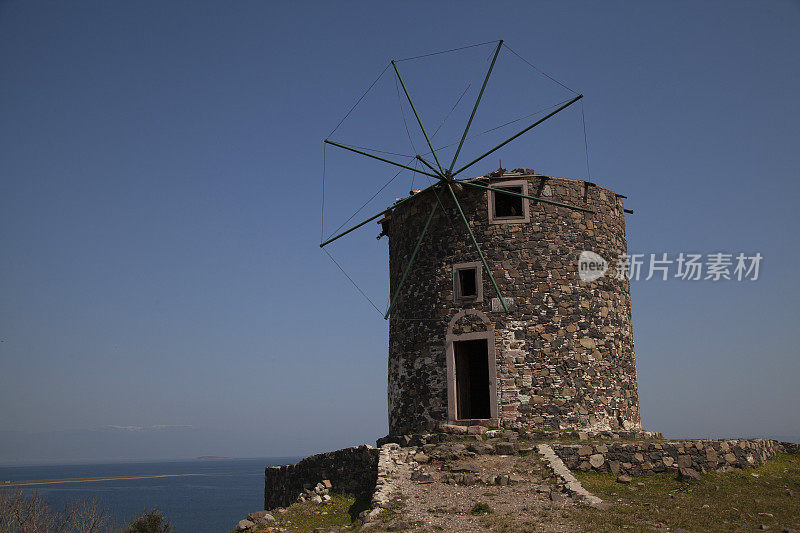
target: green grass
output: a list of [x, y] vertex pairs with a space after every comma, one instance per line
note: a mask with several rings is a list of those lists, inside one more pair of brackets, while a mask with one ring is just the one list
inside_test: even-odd
[[480, 522], [483, 527], [493, 533], [541, 533], [546, 525], [553, 520], [558, 521], [557, 517], [554, 519], [550, 510], [542, 509], [537, 515], [535, 520], [526, 519], [523, 517], [516, 517], [509, 515], [488, 514], [481, 517]]
[[616, 483], [616, 476], [609, 474], [575, 472], [576, 477], [590, 491], [612, 505], [611, 509], [602, 511], [585, 507], [576, 508], [569, 516], [588, 531], [609, 532], [622, 530], [631, 531], [651, 531], [655, 528], [681, 528], [693, 531], [751, 531], [763, 524], [771, 530], [781, 531], [785, 526], [800, 530], [800, 458], [796, 455], [780, 454], [760, 468], [742, 470], [726, 473], [704, 473], [700, 482], [678, 482], [674, 473], [656, 474], [634, 478], [631, 484]]
[[291, 504], [284, 515], [273, 513], [276, 521], [268, 526], [262, 526], [259, 531], [275, 531], [281, 528], [294, 530], [302, 533], [311, 532], [316, 528], [356, 525], [360, 525], [359, 513], [369, 507], [369, 502], [364, 499], [358, 499], [349, 495], [331, 494], [331, 502], [326, 505], [322, 505], [309, 502]]
[[474, 505], [470, 510], [470, 514], [475, 515], [480, 515], [489, 514], [493, 512], [492, 508], [487, 504], [483, 502], [479, 502]]
[[402, 494], [398, 494], [391, 499], [385, 508], [383, 508], [377, 519], [384, 523], [390, 522], [398, 518], [403, 509], [406, 507], [405, 498]]

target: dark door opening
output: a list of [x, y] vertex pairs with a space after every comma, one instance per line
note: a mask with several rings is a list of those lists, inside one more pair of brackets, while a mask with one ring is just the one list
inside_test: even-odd
[[456, 383], [457, 419], [490, 419], [490, 390], [488, 356], [488, 343], [486, 339], [477, 340], [461, 341], [454, 341], [454, 350], [456, 373]]

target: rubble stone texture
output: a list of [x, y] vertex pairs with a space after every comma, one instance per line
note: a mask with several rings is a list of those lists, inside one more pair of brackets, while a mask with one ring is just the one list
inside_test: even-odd
[[378, 467], [379, 451], [371, 446], [363, 445], [310, 456], [295, 464], [266, 467], [265, 476], [264, 510], [269, 510], [290, 505], [306, 490], [312, 489], [318, 484], [328, 480], [336, 492], [351, 494], [357, 496], [371, 495], [375, 489], [378, 476]]
[[[390, 284], [393, 296], [433, 204], [440, 204], [398, 298], [390, 318], [388, 389], [390, 436], [430, 431], [440, 423], [455, 422], [448, 413], [447, 343], [464, 335], [488, 331], [495, 355], [497, 419], [492, 421], [505, 427], [557, 430], [633, 430], [641, 428], [632, 331], [629, 281], [616, 276], [617, 257], [627, 253], [623, 199], [611, 191], [588, 182], [521, 173], [505, 173], [501, 177], [483, 178], [479, 183], [497, 187], [510, 180], [526, 182], [527, 194], [595, 210], [594, 215], [527, 199], [530, 221], [519, 223], [492, 223], [489, 219], [489, 191], [459, 185], [453, 187], [503, 296], [514, 303], [511, 314], [498, 310], [497, 295], [484, 268], [482, 275], [483, 301], [457, 301], [454, 297], [453, 264], [481, 261], [448, 191], [439, 187], [422, 193], [398, 207], [381, 222], [389, 240]], [[577, 260], [582, 251], [596, 252], [610, 264], [606, 274], [593, 282], [580, 281]]]
[[[774, 457], [776, 452], [782, 449], [780, 442], [766, 439], [729, 439], [727, 440], [703, 440], [575, 445], [553, 443], [552, 448], [568, 467], [574, 470], [608, 472], [635, 476], [689, 468], [697, 472], [726, 471], [741, 468], [759, 467]], [[600, 457], [602, 461], [591, 462], [593, 457]]]

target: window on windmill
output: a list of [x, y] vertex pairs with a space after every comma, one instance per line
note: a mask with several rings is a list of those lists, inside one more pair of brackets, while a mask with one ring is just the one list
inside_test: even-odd
[[477, 272], [477, 268], [465, 268], [457, 270], [458, 280], [457, 278], [458, 296], [460, 298], [477, 298], [478, 294]]
[[466, 303], [483, 302], [483, 296], [482, 266], [480, 262], [475, 261], [471, 262], [457, 263], [453, 265], [453, 295], [455, 303]]
[[[520, 218], [524, 218], [523, 197], [500, 193], [493, 193], [494, 200], [493, 213], [495, 218], [504, 218], [509, 219]], [[522, 186], [505, 186], [494, 188], [506, 190], [519, 194], [524, 194]]]

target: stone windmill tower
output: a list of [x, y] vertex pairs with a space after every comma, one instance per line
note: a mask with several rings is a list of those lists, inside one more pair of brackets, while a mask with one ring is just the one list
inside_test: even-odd
[[[434, 203], [442, 202], [440, 212], [431, 220], [424, 246], [406, 280], [404, 293], [398, 297], [390, 317], [389, 360], [389, 422], [391, 435], [428, 431], [440, 422], [468, 422], [546, 430], [569, 429], [611, 430], [640, 429], [628, 279], [608, 274], [588, 283], [580, 279], [577, 262], [582, 251], [592, 251], [607, 259], [626, 253], [624, 209], [621, 196], [585, 181], [549, 177], [521, 169], [508, 173], [499, 172], [465, 181], [455, 195], [491, 271], [484, 267], [464, 225], [453, 224], [459, 209], [452, 198], [438, 197], [434, 191], [418, 194], [382, 220], [389, 242], [391, 287], [397, 287], [417, 235]], [[550, 205], [537, 200], [467, 186], [467, 182], [591, 208], [591, 213]], [[493, 289], [490, 272], [501, 296]]]
[[601, 430], [641, 429], [632, 332], [629, 281], [611, 271], [592, 281], [581, 281], [578, 270], [579, 255], [586, 250], [612, 261], [626, 253], [624, 197], [590, 182], [545, 176], [526, 169], [456, 180], [463, 171], [582, 98], [580, 94], [492, 149], [457, 169], [455, 165], [503, 42], [499, 41], [470, 118], [449, 168], [442, 165], [412, 101], [395, 62], [391, 63], [428, 145], [433, 160], [415, 156], [429, 170], [419, 170], [326, 138], [326, 143], [437, 179], [434, 184], [398, 201], [376, 215], [321, 243], [322, 247], [377, 218], [389, 240], [390, 304], [385, 316], [390, 320], [388, 386], [389, 428], [392, 435], [429, 431], [441, 423], [476, 423], [543, 430], [576, 429]]

